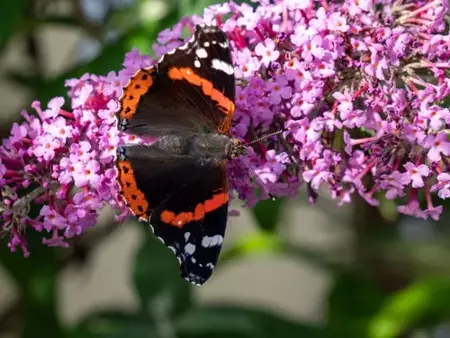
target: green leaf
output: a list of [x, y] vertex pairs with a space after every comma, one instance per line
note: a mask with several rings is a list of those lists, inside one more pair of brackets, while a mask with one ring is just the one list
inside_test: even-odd
[[14, 32], [19, 26], [24, 17], [28, 1], [26, 0], [2, 0], [0, 3], [0, 11], [1, 15], [0, 26], [0, 52], [5, 47]]
[[36, 276], [49, 275], [56, 273], [58, 266], [57, 249], [50, 248], [45, 246], [41, 243], [42, 238], [42, 234], [32, 231], [31, 231], [26, 234], [28, 244], [26, 245], [31, 254], [29, 258], [25, 258], [19, 248], [17, 248], [17, 252], [10, 252], [6, 243], [6, 238], [1, 241], [0, 250], [0, 262], [23, 291], [24, 292], [32, 292], [32, 289], [29, 290], [30, 285]]
[[274, 314], [257, 309], [247, 307], [217, 306], [208, 306], [206, 307], [192, 309], [186, 313], [175, 322], [176, 331], [178, 336], [183, 338], [206, 337], [223, 338], [227, 337], [238, 338], [254, 338], [275, 337], [280, 338], [284, 337], [289, 338], [295, 337], [314, 338], [325, 338], [330, 337], [323, 328], [317, 327], [310, 324], [305, 324], [288, 320]]
[[149, 236], [138, 251], [134, 262], [133, 277], [134, 286], [138, 294], [141, 305], [142, 311], [149, 311], [156, 317], [169, 316], [183, 311], [191, 305], [191, 284], [181, 278], [179, 264], [173, 252], [153, 236]]
[[445, 97], [442, 103], [442, 106], [445, 107], [450, 107], [450, 96], [446, 96], [448, 97]]
[[157, 337], [154, 323], [150, 317], [139, 314], [127, 313], [121, 310], [109, 310], [107, 311], [89, 314], [67, 335], [70, 338], [142, 338]]
[[387, 299], [385, 303], [378, 313], [372, 319], [369, 326], [369, 338], [383, 338], [398, 337], [407, 330], [424, 326], [435, 325], [446, 319], [450, 316], [450, 280], [446, 279], [431, 279], [417, 282], [404, 289], [399, 291]]
[[234, 259], [252, 255], [257, 255], [279, 253], [283, 252], [283, 244], [281, 240], [276, 233], [270, 232], [260, 230], [253, 233], [249, 234], [240, 240], [230, 249], [222, 254], [220, 259], [220, 263], [222, 264], [228, 261], [234, 260]]
[[386, 198], [384, 193], [380, 193], [379, 195], [378, 193], [378, 198], [380, 201], [380, 206], [379, 208], [380, 214], [385, 220], [389, 221], [394, 222], [399, 218], [399, 214], [397, 210], [397, 202]]
[[259, 226], [263, 229], [267, 231], [274, 231], [276, 228], [282, 214], [284, 199], [279, 199], [273, 200], [269, 199], [267, 200], [263, 200], [258, 202], [252, 210], [254, 216]]
[[367, 327], [372, 317], [381, 307], [387, 295], [368, 278], [364, 276], [345, 272], [336, 278], [335, 283], [332, 287], [327, 298], [328, 302], [326, 310], [326, 319], [328, 328], [339, 337], [355, 337], [362, 338], [367, 337]]

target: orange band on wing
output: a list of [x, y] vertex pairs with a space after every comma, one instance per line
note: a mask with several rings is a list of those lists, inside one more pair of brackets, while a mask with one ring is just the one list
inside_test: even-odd
[[213, 100], [217, 102], [217, 104], [226, 115], [231, 117], [234, 112], [235, 108], [234, 103], [221, 92], [214, 88], [213, 84], [208, 80], [198, 75], [190, 68], [179, 68], [173, 67], [169, 69], [168, 74], [169, 78], [173, 80], [186, 80], [191, 84], [202, 88], [203, 93], [208, 96]]
[[121, 193], [125, 200], [128, 206], [131, 210], [137, 217], [141, 217], [148, 218], [149, 204], [144, 194], [137, 186], [134, 175], [134, 171], [129, 161], [117, 161], [117, 167], [119, 172], [118, 175], [118, 179], [121, 189]]
[[153, 77], [152, 79], [153, 68], [144, 68], [146, 69], [141, 69], [134, 75], [131, 78], [127, 85], [124, 87], [123, 94], [119, 100], [120, 109], [118, 114], [120, 118], [131, 119], [136, 112], [138, 104], [139, 104], [141, 97], [147, 93], [149, 89], [153, 84]]
[[228, 193], [220, 192], [215, 194], [209, 199], [203, 202], [197, 204], [193, 212], [183, 212], [176, 214], [173, 211], [165, 210], [161, 213], [160, 218], [162, 222], [172, 225], [176, 227], [181, 228], [186, 224], [193, 221], [200, 221], [204, 219], [206, 213], [211, 212], [218, 209], [224, 205], [228, 202]]

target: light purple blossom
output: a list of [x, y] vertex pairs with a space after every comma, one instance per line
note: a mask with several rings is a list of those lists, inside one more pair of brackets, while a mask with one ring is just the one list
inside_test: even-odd
[[433, 192], [438, 190], [438, 196], [443, 199], [446, 199], [450, 197], [450, 174], [446, 173], [442, 173], [437, 176], [437, 184], [433, 185], [430, 190]]
[[423, 164], [421, 164], [417, 166], [410, 162], [407, 162], [404, 166], [404, 168], [408, 171], [403, 174], [403, 180], [404, 178], [406, 184], [408, 184], [412, 181], [412, 187], [415, 188], [421, 188], [424, 186], [424, 182], [423, 177], [427, 177], [429, 175], [430, 171], [429, 167]]
[[256, 45], [255, 50], [256, 55], [260, 56], [261, 58], [261, 62], [266, 66], [267, 66], [272, 62], [276, 61], [281, 53], [277, 50], [275, 50], [275, 45], [274, 41], [270, 39], [267, 39], [263, 42], [261, 42]]

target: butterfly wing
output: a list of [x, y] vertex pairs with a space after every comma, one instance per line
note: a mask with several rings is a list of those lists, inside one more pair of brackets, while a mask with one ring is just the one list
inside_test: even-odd
[[118, 112], [119, 128], [125, 132], [138, 135], [155, 136], [167, 135], [176, 132], [205, 130], [228, 134], [234, 110], [235, 90], [235, 79], [228, 39], [221, 30], [213, 26], [197, 26], [194, 35], [187, 43], [164, 55], [155, 66], [146, 69], [142, 69], [135, 74], [124, 89], [124, 93], [120, 100], [120, 111]]
[[[181, 264], [181, 275], [193, 284], [202, 284], [209, 278], [218, 259], [226, 227], [228, 204], [228, 186], [225, 162], [219, 162], [214, 165], [205, 165], [186, 154], [176, 156], [159, 148], [148, 146], [127, 145], [119, 148], [117, 161], [118, 179], [121, 194], [132, 212], [141, 220], [152, 223], [154, 234], [174, 251]], [[234, 110], [235, 90], [235, 81], [230, 51], [226, 35], [216, 27], [198, 26], [192, 38], [187, 43], [162, 57], [157, 65], [137, 72], [124, 89], [124, 93], [120, 100], [120, 108], [117, 116], [119, 129], [127, 133], [143, 136], [168, 137], [208, 132], [228, 135]]]
[[149, 221], [156, 236], [167, 246], [174, 251], [180, 263], [181, 276], [192, 283], [201, 285], [210, 277], [218, 259], [226, 227], [228, 204], [228, 195], [227, 176], [225, 162], [220, 162], [214, 165], [203, 166], [187, 157], [175, 157], [151, 147], [133, 145], [121, 148], [118, 167], [123, 169], [119, 171], [119, 180], [122, 190], [126, 192], [125, 199], [133, 212], [143, 221]]
[[183, 186], [178, 193], [171, 196], [152, 211], [150, 218], [156, 236], [163, 240], [165, 244], [176, 254], [180, 264], [181, 276], [193, 284], [201, 285], [207, 281], [212, 274], [218, 260], [225, 234], [228, 209], [228, 188], [225, 184], [226, 180], [226, 166], [222, 163], [203, 171], [204, 176], [188, 185]]

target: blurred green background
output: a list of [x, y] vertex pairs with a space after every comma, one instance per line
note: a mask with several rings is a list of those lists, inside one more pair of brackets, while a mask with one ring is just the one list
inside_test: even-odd
[[[200, 337], [224, 338], [281, 337], [323, 338], [450, 337], [450, 327], [447, 323], [450, 314], [449, 231], [449, 213], [445, 212], [440, 222], [425, 222], [397, 215], [394, 202], [383, 200], [380, 209], [373, 208], [356, 198], [351, 205], [339, 208], [323, 193], [316, 206], [309, 206], [304, 191], [294, 200], [264, 201], [252, 210], [242, 209], [238, 201], [232, 206], [241, 211], [241, 217], [231, 217], [220, 263], [211, 280], [201, 288], [190, 286], [179, 278], [178, 265], [171, 252], [155, 239], [147, 228], [131, 220], [123, 225], [115, 224], [111, 211], [105, 210], [97, 227], [71, 242], [70, 249], [52, 249], [43, 247], [38, 236], [29, 236], [31, 257], [25, 260], [20, 253], [10, 254], [4, 240], [0, 247], [0, 337], [48, 338], [71, 337], [195, 338]], [[51, 97], [64, 94], [63, 81], [87, 72], [106, 75], [110, 70], [119, 71], [125, 52], [134, 47], [148, 54], [158, 32], [174, 24], [184, 15], [200, 14], [206, 6], [220, 1], [210, 0], [0, 0], [0, 136], [7, 136], [12, 122], [20, 119], [19, 112], [36, 99], [46, 102]]]

